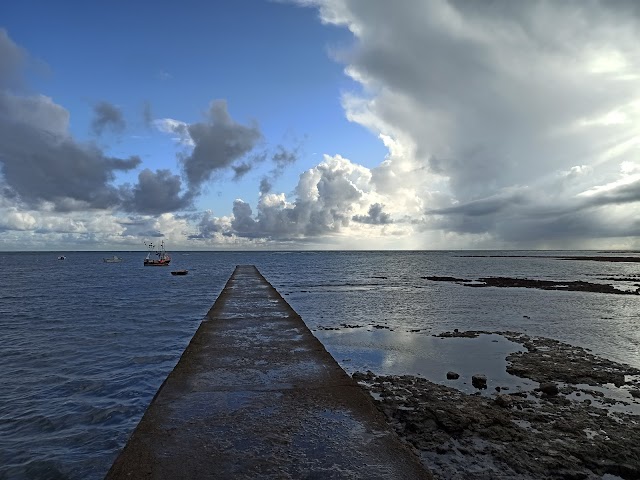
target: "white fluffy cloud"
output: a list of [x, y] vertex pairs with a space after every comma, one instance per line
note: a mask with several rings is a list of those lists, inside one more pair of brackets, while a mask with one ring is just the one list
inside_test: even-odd
[[[303, 0], [296, 3], [318, 7], [322, 21], [348, 28], [356, 38], [352, 49], [334, 54], [345, 66], [345, 73], [362, 85], [362, 91], [343, 94], [343, 104], [348, 118], [365, 126], [382, 137], [392, 153], [374, 172], [375, 188], [393, 198], [409, 186], [404, 210], [413, 220], [421, 218], [415, 209], [423, 208], [423, 228], [477, 235], [481, 239], [514, 246], [524, 242], [531, 246], [613, 237], [628, 238], [631, 243], [637, 232], [636, 218], [640, 187], [627, 166], [640, 165], [640, 12], [635, 2], [547, 1], [517, 2], [410, 1]], [[612, 229], [609, 212], [623, 221]], [[626, 165], [628, 172], [620, 172], [620, 165]], [[582, 192], [591, 192], [588, 202]]]
[[[21, 70], [29, 56], [0, 29], [0, 34], [0, 95], [0, 205], [6, 213], [0, 230], [27, 236], [34, 232], [91, 236], [92, 229], [120, 242], [165, 234], [184, 247], [267, 245], [417, 248], [522, 248], [639, 247], [640, 216], [640, 9], [635, 1], [606, 2], [597, 0], [472, 2], [461, 0], [404, 0], [291, 0], [318, 10], [321, 21], [350, 30], [354, 44], [332, 54], [359, 88], [341, 93], [346, 118], [369, 129], [388, 149], [387, 157], [368, 161], [371, 168], [350, 162], [328, 145], [322, 162], [302, 172], [292, 193], [274, 192], [275, 180], [299, 158], [297, 149], [265, 147], [263, 134], [256, 123], [239, 123], [230, 116], [224, 101], [213, 102], [201, 122], [187, 123], [167, 118], [153, 122], [157, 129], [174, 136], [182, 151], [178, 159], [179, 171], [141, 169], [137, 185], [113, 185], [115, 173], [139, 167], [140, 158], [112, 159], [96, 148], [75, 142], [68, 134], [69, 113], [46, 96], [17, 94], [11, 89], [22, 82]], [[224, 179], [230, 172], [238, 182], [248, 171], [269, 158], [273, 169], [262, 177], [257, 205], [238, 198], [227, 212], [192, 212], [193, 201], [208, 182]], [[120, 113], [103, 102], [98, 127], [126, 128]], [[64, 172], [72, 167], [88, 173], [70, 180]], [[91, 223], [88, 207], [100, 210], [101, 223]], [[128, 213], [119, 220], [110, 215], [120, 209]], [[72, 222], [66, 213], [78, 212]], [[145, 121], [151, 122], [150, 106]], [[169, 212], [190, 212], [181, 216]]]
[[318, 8], [322, 21], [347, 28], [355, 35], [352, 48], [334, 54], [345, 66], [345, 73], [362, 86], [361, 91], [343, 93], [342, 102], [347, 118], [372, 130], [390, 151], [377, 167], [368, 170], [336, 155], [302, 174], [292, 200], [264, 188], [255, 212], [246, 201], [235, 201], [229, 235], [277, 239], [351, 235], [356, 246], [362, 237], [407, 235], [412, 247], [437, 248], [451, 245], [475, 247], [547, 247], [593, 245], [596, 241], [632, 244], [638, 232], [637, 218], [640, 186], [636, 170], [640, 162], [640, 11], [633, 3], [573, 2], [512, 2], [410, 1], [302, 0], [297, 3]]
[[411, 229], [401, 225], [395, 225], [392, 213], [386, 211], [386, 202], [393, 203], [392, 199], [376, 191], [372, 171], [338, 155], [333, 157], [325, 155], [323, 162], [301, 174], [295, 192], [295, 198], [289, 201], [284, 194], [262, 192], [255, 213], [249, 203], [239, 199], [234, 202], [233, 215], [229, 222], [218, 219], [207, 213], [199, 225], [200, 232], [195, 238], [218, 238], [222, 236], [253, 239], [266, 239], [277, 242], [290, 242], [324, 238], [341, 246], [354, 246], [353, 239], [373, 238], [399, 234], [406, 235]]

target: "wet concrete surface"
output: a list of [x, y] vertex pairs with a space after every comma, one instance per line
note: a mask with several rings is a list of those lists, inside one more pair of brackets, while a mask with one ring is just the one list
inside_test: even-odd
[[408, 478], [415, 479], [432, 478], [415, 453], [393, 431], [370, 397], [341, 368], [310, 331], [299, 316], [253, 266], [238, 266], [174, 369], [162, 385], [142, 419], [107, 475], [108, 479], [133, 478], [323, 478]]

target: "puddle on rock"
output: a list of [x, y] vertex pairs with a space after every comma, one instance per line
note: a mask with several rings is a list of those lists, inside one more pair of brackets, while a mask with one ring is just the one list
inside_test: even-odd
[[[349, 374], [370, 370], [379, 375], [411, 375], [420, 376], [433, 382], [456, 388], [466, 393], [479, 393], [483, 395], [491, 395], [496, 393], [496, 387], [509, 392], [518, 391], [529, 391], [539, 386], [537, 382], [512, 375], [506, 372], [506, 356], [514, 352], [525, 351], [524, 347], [497, 334], [481, 334], [475, 338], [448, 337], [444, 338], [424, 334], [393, 332], [382, 329], [367, 331], [360, 329], [349, 330], [324, 330], [314, 332], [337, 361]], [[477, 374], [485, 375], [487, 380], [487, 388], [477, 389], [472, 384], [472, 376]], [[447, 380], [447, 373], [451, 371], [459, 374], [459, 379]]]

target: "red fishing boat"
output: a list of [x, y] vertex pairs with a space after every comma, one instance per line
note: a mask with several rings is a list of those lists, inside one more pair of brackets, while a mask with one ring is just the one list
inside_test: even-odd
[[[152, 243], [145, 243], [149, 250], [145, 259], [144, 260], [144, 266], [169, 266], [171, 259], [169, 255], [165, 250], [164, 241], [162, 241], [159, 249]], [[152, 258], [155, 256], [156, 258]]]

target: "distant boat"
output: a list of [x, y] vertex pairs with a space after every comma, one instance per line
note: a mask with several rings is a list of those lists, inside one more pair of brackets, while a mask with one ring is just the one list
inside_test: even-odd
[[59, 255], [58, 260], [66, 260], [66, 256], [60, 256]]
[[114, 256], [107, 258], [103, 258], [103, 262], [108, 263], [121, 263], [123, 259], [122, 258], [115, 255]]
[[178, 275], [186, 275], [188, 274], [188, 270], [180, 270], [176, 271], [172, 271], [171, 274], [175, 276]]
[[[152, 243], [145, 243], [149, 250], [145, 259], [144, 260], [144, 266], [169, 266], [171, 259], [169, 255], [165, 250], [164, 245], [164, 241], [162, 241], [159, 249]], [[152, 254], [153, 255], [158, 258], [152, 258]]]

